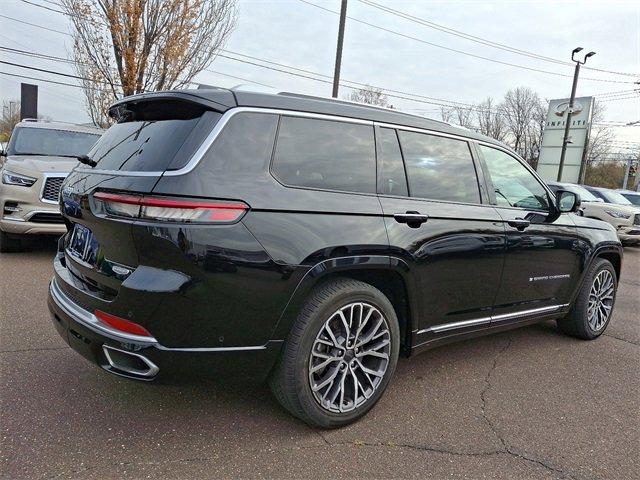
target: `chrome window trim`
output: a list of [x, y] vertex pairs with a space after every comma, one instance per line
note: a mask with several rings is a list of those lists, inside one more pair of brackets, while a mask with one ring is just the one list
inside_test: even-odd
[[380, 122], [374, 122], [374, 125], [383, 128], [389, 128], [399, 130], [407, 131], [432, 135], [451, 138], [457, 140], [468, 142], [479, 142], [475, 138], [467, 137], [462, 135], [452, 134], [435, 130], [427, 129], [423, 128], [415, 127], [404, 126], [399, 124], [392, 124]]
[[44, 172], [42, 175], [42, 185], [40, 189], [39, 198], [42, 203], [53, 204], [57, 204], [60, 202], [56, 201], [48, 200], [43, 197], [47, 181], [50, 178], [60, 178], [65, 179], [68, 175], [68, 173], [52, 172]]
[[235, 107], [226, 111], [218, 121], [212, 130], [191, 157], [185, 166], [177, 170], [161, 171], [151, 171], [147, 172], [92, 169], [80, 168], [76, 169], [75, 172], [90, 173], [95, 173], [119, 176], [167, 176], [167, 177], [184, 175], [194, 170], [227, 124], [235, 115], [242, 113], [260, 113], [307, 118], [314, 118], [324, 120], [369, 125], [373, 126], [374, 122], [368, 120], [324, 114], [297, 111], [293, 110], [276, 109], [256, 107]]
[[524, 310], [505, 314], [495, 315], [474, 319], [436, 325], [428, 328], [416, 331], [416, 334], [433, 333], [437, 333], [477, 325], [481, 325], [496, 322], [501, 322], [520, 318], [538, 314], [557, 312], [569, 306], [569, 304], [559, 304], [550, 306]]

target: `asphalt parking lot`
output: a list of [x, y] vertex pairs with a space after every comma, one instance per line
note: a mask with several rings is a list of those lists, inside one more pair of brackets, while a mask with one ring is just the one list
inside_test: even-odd
[[389, 389], [375, 409], [355, 425], [336, 431], [315, 431], [282, 411], [265, 386], [222, 383], [214, 379], [158, 384], [139, 383], [111, 376], [86, 361], [67, 347], [51, 325], [46, 306], [46, 295], [55, 243], [42, 241], [23, 254], [0, 254], [0, 475], [4, 478], [184, 478], [205, 477], [350, 478], [371, 477], [548, 479], [638, 479], [640, 467], [640, 248], [627, 248], [613, 321], [604, 336], [593, 343], [561, 336], [552, 322], [444, 347], [401, 362]]

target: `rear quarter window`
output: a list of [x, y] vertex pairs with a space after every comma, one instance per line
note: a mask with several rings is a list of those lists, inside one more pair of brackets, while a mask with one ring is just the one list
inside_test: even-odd
[[281, 116], [272, 169], [273, 175], [285, 185], [352, 192], [376, 193], [376, 172], [375, 149], [373, 126], [353, 123], [304, 117]]

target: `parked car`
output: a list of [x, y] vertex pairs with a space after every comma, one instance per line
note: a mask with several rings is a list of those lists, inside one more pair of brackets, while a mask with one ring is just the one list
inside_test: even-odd
[[610, 224], [615, 228], [621, 242], [625, 244], [635, 244], [640, 242], [640, 208], [630, 205], [624, 205], [612, 203], [606, 203], [602, 197], [596, 196], [593, 192], [593, 187], [589, 187], [581, 185], [553, 182], [546, 182], [550, 189], [555, 192], [561, 189], [570, 191], [579, 195], [581, 200], [580, 215], [590, 218], [601, 220]]
[[63, 123], [25, 120], [16, 125], [6, 148], [0, 152], [0, 173], [2, 179], [0, 185], [0, 252], [14, 252], [22, 249], [22, 239], [25, 235], [42, 234], [62, 234], [67, 230], [59, 210], [59, 193], [62, 182], [67, 175], [78, 162], [76, 157], [87, 153], [90, 148], [100, 137], [102, 130]]
[[606, 188], [601, 188], [584, 185], [584, 189], [604, 202], [603, 206], [599, 206], [594, 208], [589, 208], [590, 212], [590, 217], [599, 219], [611, 223], [615, 228], [621, 241], [628, 244], [636, 244], [640, 242], [640, 207], [637, 207], [617, 191]]
[[619, 190], [618, 193], [624, 197], [631, 203], [636, 206], [640, 207], [640, 191], [623, 190]]
[[577, 211], [578, 195], [561, 189], [554, 196], [533, 170], [511, 150], [493, 139], [443, 123], [380, 108], [293, 94], [269, 94], [219, 89], [200, 89], [139, 95], [125, 98], [109, 110], [116, 122], [88, 153], [96, 167], [80, 166], [64, 180], [60, 207], [71, 229], [60, 241], [48, 301], [54, 325], [72, 348], [110, 373], [146, 381], [186, 369], [204, 373], [231, 372], [243, 378], [267, 378], [276, 397], [288, 411], [312, 425], [336, 427], [355, 421], [373, 407], [389, 384], [399, 355], [409, 356], [446, 343], [555, 318], [561, 331], [585, 340], [601, 336], [612, 315], [623, 250], [611, 225], [565, 213]]

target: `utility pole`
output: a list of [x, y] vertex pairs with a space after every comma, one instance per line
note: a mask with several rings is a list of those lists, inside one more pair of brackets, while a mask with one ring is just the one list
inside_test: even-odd
[[630, 172], [631, 170], [632, 164], [634, 160], [631, 156], [627, 161], [627, 165], [626, 165], [624, 178], [623, 182], [622, 189], [625, 190], [627, 189]]
[[567, 112], [565, 127], [558, 172], [557, 181], [561, 182], [567, 146], [569, 142], [569, 132], [574, 105], [579, 73], [581, 65], [585, 64], [587, 59], [595, 54], [595, 52], [591, 52], [587, 53], [582, 61], [574, 59], [576, 54], [584, 49], [581, 47], [577, 47], [572, 52], [572, 59], [576, 64], [575, 68], [572, 88], [569, 105]]
[[340, 75], [344, 35], [347, 6], [347, 0], [342, 0], [341, 5], [337, 46], [334, 74], [332, 97], [337, 99], [338, 95]]

